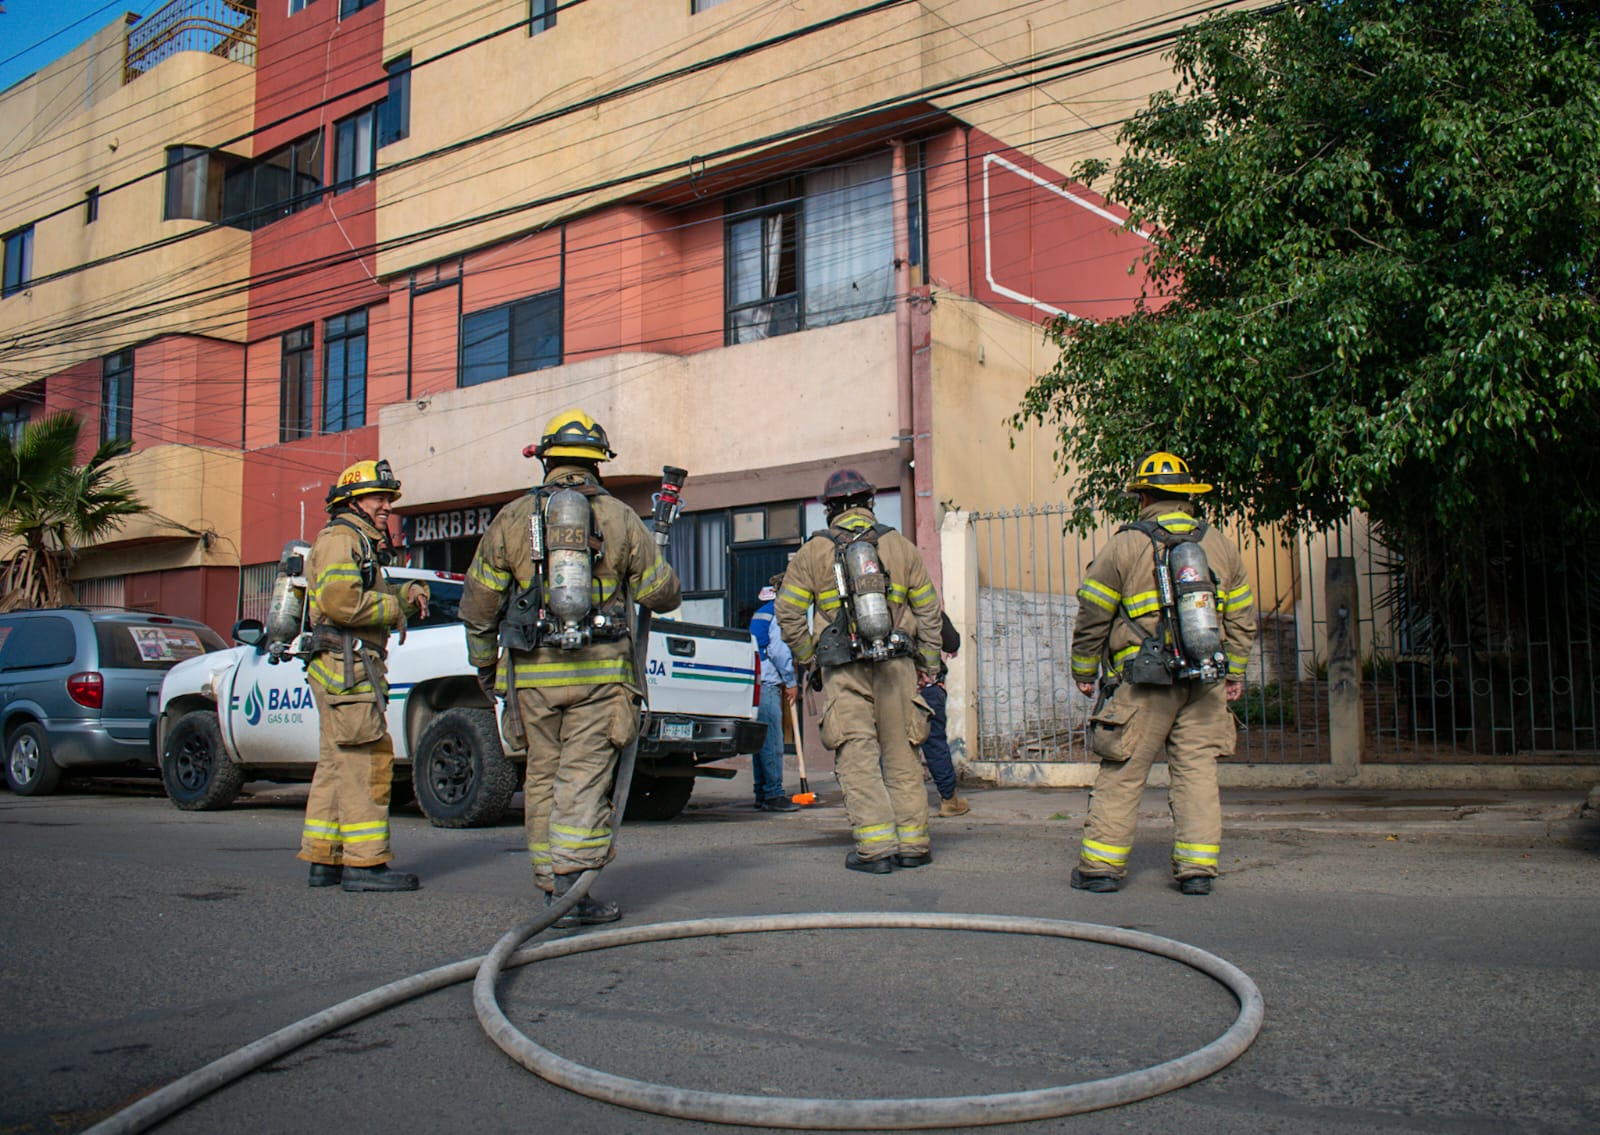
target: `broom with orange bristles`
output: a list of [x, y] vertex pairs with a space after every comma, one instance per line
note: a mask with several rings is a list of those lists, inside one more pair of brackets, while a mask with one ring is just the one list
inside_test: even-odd
[[800, 792], [791, 797], [792, 802], [799, 805], [812, 805], [815, 801], [815, 794], [810, 791], [805, 771], [800, 721], [796, 702], [790, 702], [789, 707], [793, 729], [796, 753], [800, 777]]

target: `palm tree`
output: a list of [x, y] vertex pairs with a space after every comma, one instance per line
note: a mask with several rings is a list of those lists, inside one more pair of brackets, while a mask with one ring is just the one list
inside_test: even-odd
[[0, 563], [0, 611], [63, 605], [76, 599], [68, 577], [78, 547], [96, 542], [117, 529], [126, 517], [148, 511], [127, 481], [115, 478], [108, 464], [131, 449], [128, 440], [105, 441], [84, 466], [75, 465], [80, 423], [75, 415], [61, 411], [28, 425], [17, 439], [0, 432], [0, 515], [0, 540], [19, 542]]

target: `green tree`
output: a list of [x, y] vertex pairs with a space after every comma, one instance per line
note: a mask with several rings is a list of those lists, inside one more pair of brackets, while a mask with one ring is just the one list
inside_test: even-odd
[[[1177, 86], [1156, 96], [1120, 133], [1125, 152], [1107, 195], [1131, 209], [1131, 224], [1151, 234], [1150, 293], [1130, 316], [1093, 324], [1058, 321], [1050, 329], [1061, 360], [1030, 389], [1012, 425], [1036, 422], [1059, 430], [1058, 462], [1076, 473], [1074, 527], [1088, 529], [1148, 448], [1174, 449], [1219, 486], [1214, 505], [1258, 525], [1321, 526], [1360, 506], [1405, 545], [1513, 533], [1522, 522], [1580, 525], [1600, 520], [1600, 305], [1600, 6], [1558, 0], [1316, 0], [1206, 20], [1184, 34], [1175, 54]], [[1073, 171], [1084, 181], [1106, 174], [1103, 162]]]
[[26, 426], [18, 440], [0, 432], [0, 537], [16, 543], [13, 550], [0, 565], [0, 611], [61, 605], [75, 601], [68, 575], [78, 548], [111, 534], [127, 517], [148, 511], [125, 480], [116, 479], [108, 464], [131, 447], [126, 440], [107, 441], [84, 466], [75, 465], [80, 422], [70, 413], [56, 413]]

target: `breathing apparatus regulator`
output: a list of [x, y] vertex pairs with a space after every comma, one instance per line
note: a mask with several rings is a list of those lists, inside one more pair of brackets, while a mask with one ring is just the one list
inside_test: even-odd
[[[1137, 655], [1124, 666], [1124, 677], [1135, 684], [1171, 684], [1174, 679], [1213, 682], [1226, 677], [1227, 665], [1217, 604], [1217, 582], [1200, 541], [1209, 529], [1205, 521], [1196, 519], [1193, 531], [1173, 534], [1154, 520], [1140, 520], [1121, 529], [1142, 531], [1152, 542], [1161, 628], [1166, 632], [1145, 638]], [[1170, 453], [1157, 452], [1144, 457], [1129, 487], [1130, 491], [1201, 494], [1213, 487], [1195, 480], [1184, 460]]]

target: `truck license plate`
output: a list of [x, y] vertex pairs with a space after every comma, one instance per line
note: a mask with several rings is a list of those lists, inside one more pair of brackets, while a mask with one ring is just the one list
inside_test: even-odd
[[660, 728], [660, 740], [693, 740], [694, 734], [694, 722], [681, 722], [663, 721]]

